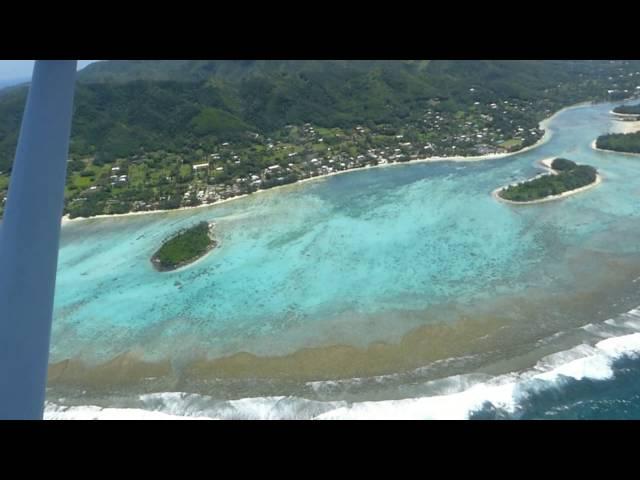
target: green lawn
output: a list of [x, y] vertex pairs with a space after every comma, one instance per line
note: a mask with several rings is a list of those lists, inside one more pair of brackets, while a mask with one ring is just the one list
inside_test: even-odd
[[143, 187], [145, 183], [146, 177], [147, 167], [144, 165], [130, 165], [128, 172], [129, 178], [129, 182], [132, 187]]
[[79, 175], [75, 175], [71, 178], [71, 182], [73, 186], [74, 185], [76, 189], [85, 189], [90, 187], [94, 182], [93, 178], [91, 177], [84, 177]]

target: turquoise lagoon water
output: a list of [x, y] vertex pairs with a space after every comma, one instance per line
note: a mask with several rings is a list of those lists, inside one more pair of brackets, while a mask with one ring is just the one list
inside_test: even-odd
[[[285, 355], [304, 347], [343, 344], [365, 346], [374, 341], [396, 342], [417, 326], [497, 315], [508, 320], [509, 332], [499, 343], [501, 354], [492, 359], [494, 366], [537, 350], [543, 338], [564, 338], [556, 350], [585, 340], [581, 325], [605, 321], [640, 304], [640, 293], [634, 280], [640, 276], [640, 157], [593, 151], [590, 144], [599, 134], [617, 128], [609, 114], [610, 104], [565, 109], [551, 121], [552, 139], [537, 148], [505, 158], [476, 162], [431, 162], [367, 169], [261, 193], [216, 206], [191, 210], [75, 222], [63, 227], [55, 305], [51, 362], [75, 357], [98, 364], [130, 350], [152, 360], [167, 358], [178, 361], [201, 353], [213, 358], [242, 351], [263, 355]], [[561, 201], [515, 207], [498, 202], [489, 195], [497, 187], [541, 173], [538, 160], [559, 155], [597, 167], [605, 180], [600, 186]], [[157, 273], [148, 260], [164, 238], [176, 230], [202, 220], [214, 221], [222, 245], [197, 263], [174, 272]], [[399, 397], [397, 383], [374, 398]], [[459, 373], [477, 372], [481, 365], [465, 362]]]

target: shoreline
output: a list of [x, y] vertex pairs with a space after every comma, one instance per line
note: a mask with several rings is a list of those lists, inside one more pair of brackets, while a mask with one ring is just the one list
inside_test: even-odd
[[[235, 419], [243, 418], [260, 419], [297, 419], [349, 418], [349, 411], [364, 408], [368, 418], [382, 418], [391, 414], [414, 418], [431, 418], [424, 413], [436, 412], [444, 418], [455, 418], [448, 409], [442, 414], [443, 399], [447, 401], [466, 396], [473, 391], [479, 392], [463, 403], [461, 418], [467, 418], [485, 403], [493, 398], [504, 399], [504, 385], [520, 385], [532, 381], [546, 389], [562, 387], [564, 378], [610, 380], [615, 376], [611, 366], [614, 361], [638, 351], [640, 333], [635, 329], [603, 339], [594, 335], [582, 343], [593, 347], [590, 351], [566, 357], [565, 353], [577, 353], [578, 344], [556, 345], [553, 349], [524, 362], [519, 362], [491, 371], [488, 376], [468, 383], [460, 384], [453, 390], [430, 389], [421, 393], [420, 397], [404, 396], [394, 400], [375, 398], [362, 398], [347, 404], [343, 399], [330, 395], [319, 399], [304, 392], [278, 392], [260, 391], [251, 396], [247, 392], [221, 397], [210, 391], [200, 392], [189, 389], [168, 388], [142, 392], [128, 390], [125, 395], [140, 400], [132, 405], [119, 402], [106, 404], [100, 398], [105, 396], [105, 389], [91, 391], [88, 398], [84, 389], [81, 396], [73, 395], [70, 402], [67, 393], [71, 387], [53, 388], [47, 396], [45, 408], [45, 419], [118, 419], [124, 416], [134, 419]], [[323, 406], [322, 410], [297, 408], [287, 415], [276, 406], [285, 397], [302, 407], [306, 405]], [[415, 401], [435, 403], [423, 405], [422, 415], [405, 414], [408, 404], [415, 406]], [[439, 377], [447, 380], [461, 377], [450, 370]], [[510, 386], [506, 391], [517, 404], [521, 403], [513, 393], [518, 391]], [[339, 380], [348, 384], [362, 379], [353, 377]], [[606, 378], [602, 378], [602, 366], [608, 366]], [[322, 386], [325, 382], [320, 380], [307, 383]], [[198, 406], [190, 401], [194, 397], [198, 399]], [[492, 400], [498, 405], [505, 404], [504, 400], [500, 401]]]
[[215, 227], [215, 222], [208, 222], [208, 235], [212, 243], [207, 248], [202, 254], [191, 260], [184, 262], [173, 268], [163, 269], [154, 261], [155, 253], [150, 260], [156, 273], [170, 273], [180, 271], [192, 266], [198, 263], [207, 257], [208, 257], [211, 252], [220, 246], [221, 242], [213, 237], [213, 230]]
[[624, 120], [620, 118], [614, 118], [612, 121], [614, 125], [612, 130], [607, 134], [628, 134], [635, 133], [640, 131], [640, 114], [632, 120]]
[[[491, 196], [498, 201], [513, 205], [529, 205], [543, 203], [562, 199], [578, 193], [581, 193], [602, 183], [603, 179], [601, 174], [597, 172], [595, 181], [587, 185], [555, 195], [550, 196], [535, 200], [520, 202], [509, 200], [501, 197], [499, 193], [506, 188], [513, 185], [516, 185], [523, 182], [513, 183], [496, 189], [491, 192]], [[550, 157], [540, 160], [538, 163], [550, 173], [543, 173], [535, 176], [525, 181], [528, 182], [543, 176], [550, 175], [556, 175], [559, 173], [552, 169], [549, 162], [558, 157]]]
[[[637, 121], [629, 122], [620, 122], [622, 121], [614, 118], [614, 122], [621, 123], [625, 123], [628, 125], [624, 125], [623, 132], [613, 132], [613, 134], [629, 134], [633, 133], [640, 132], [640, 115], [632, 114], [620, 114], [610, 111], [609, 113], [615, 116], [624, 117], [636, 117], [639, 119]], [[619, 151], [600, 148], [597, 147], [597, 141], [599, 137], [598, 137], [592, 141], [590, 145], [593, 150], [601, 152], [610, 153], [633, 156], [640, 156], [640, 153]]]
[[610, 114], [614, 116], [623, 117], [623, 118], [634, 117], [632, 118], [640, 117], [640, 113], [636, 114], [626, 114], [614, 112], [613, 110], [610, 110], [609, 113]]
[[126, 217], [136, 215], [147, 215], [172, 212], [216, 206], [228, 202], [264, 192], [273, 191], [283, 188], [296, 186], [308, 182], [321, 180], [332, 176], [365, 170], [365, 169], [380, 168], [421, 163], [438, 162], [472, 162], [494, 160], [500, 159], [527, 152], [548, 142], [554, 134], [549, 127], [549, 123], [558, 115], [568, 110], [593, 105], [592, 101], [588, 101], [565, 107], [539, 122], [539, 126], [544, 132], [543, 136], [533, 144], [515, 152], [500, 153], [472, 156], [463, 156], [441, 157], [437, 156], [420, 159], [410, 160], [406, 162], [398, 162], [359, 167], [318, 176], [302, 179], [290, 184], [281, 185], [267, 189], [260, 189], [250, 194], [244, 194], [205, 204], [189, 207], [182, 207], [175, 209], [155, 210], [130, 212], [122, 214], [104, 214], [88, 217], [78, 217], [71, 219], [68, 214], [63, 216], [61, 220], [61, 226], [87, 220]]
[[597, 139], [594, 139], [591, 144], [591, 148], [596, 151], [607, 153], [611, 153], [624, 155], [638, 157], [640, 156], [640, 153], [628, 152], [626, 152], [611, 150], [599, 148], [596, 146]]

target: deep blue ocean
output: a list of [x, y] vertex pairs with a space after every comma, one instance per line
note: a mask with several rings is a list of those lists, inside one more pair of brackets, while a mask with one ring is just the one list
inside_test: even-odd
[[567, 378], [560, 380], [556, 386], [542, 392], [530, 391], [525, 399], [520, 401], [514, 412], [509, 412], [488, 403], [481, 409], [471, 414], [470, 418], [475, 420], [518, 419], [530, 420], [549, 419], [576, 420], [611, 420], [640, 419], [640, 358], [626, 358], [616, 360], [612, 366], [614, 377], [606, 380], [582, 379]]

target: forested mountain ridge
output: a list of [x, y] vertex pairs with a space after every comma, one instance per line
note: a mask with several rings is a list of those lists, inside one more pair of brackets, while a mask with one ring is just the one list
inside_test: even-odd
[[[71, 155], [98, 155], [110, 159], [131, 154], [142, 148], [184, 148], [185, 144], [207, 137], [216, 141], [246, 130], [268, 133], [290, 124], [311, 123], [324, 127], [349, 127], [359, 124], [397, 124], [410, 120], [432, 99], [442, 100], [438, 109], [454, 111], [485, 99], [506, 98], [537, 99], [542, 97], [554, 99], [569, 93], [567, 102], [583, 99], [578, 93], [570, 94], [571, 87], [562, 88], [563, 84], [582, 83], [589, 88], [590, 78], [609, 76], [621, 66], [622, 62], [514, 61], [240, 61], [179, 61], [108, 61], [91, 64], [78, 74], [71, 148]], [[0, 97], [0, 171], [6, 171], [11, 163], [27, 87], [22, 87]], [[604, 89], [590, 93], [604, 95]]]

